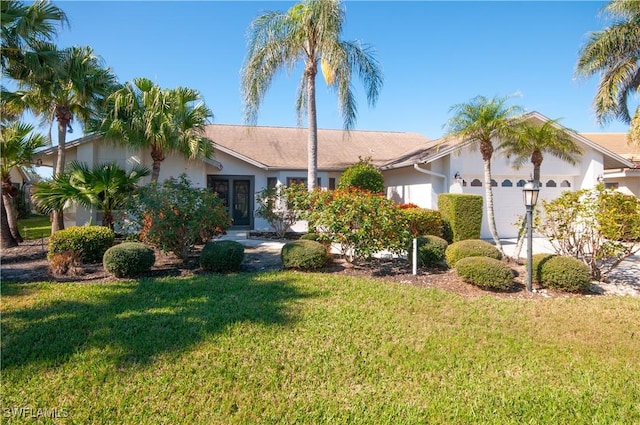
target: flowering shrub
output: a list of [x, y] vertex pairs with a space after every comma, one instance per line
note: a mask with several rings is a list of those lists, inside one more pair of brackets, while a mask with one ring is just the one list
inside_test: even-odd
[[557, 254], [576, 257], [589, 266], [591, 275], [594, 279], [602, 280], [626, 258], [640, 251], [640, 199], [613, 190], [605, 189], [602, 184], [593, 189], [571, 192], [567, 191], [561, 196], [549, 202], [542, 201], [544, 218], [540, 220], [537, 230], [550, 240]]
[[340, 177], [338, 188], [339, 189], [357, 188], [370, 191], [374, 193], [384, 193], [384, 179], [382, 173], [374, 166], [370, 162], [370, 158], [364, 159], [360, 158], [358, 162], [346, 168]]
[[276, 188], [268, 188], [258, 193], [257, 198], [258, 207], [256, 211], [256, 215], [264, 219], [269, 223], [276, 233], [278, 237], [283, 238], [289, 228], [299, 220], [303, 211], [307, 209], [308, 205], [308, 191], [305, 185], [301, 184], [294, 184], [290, 186], [280, 186]]
[[342, 254], [349, 262], [357, 258], [370, 258], [374, 253], [385, 250], [395, 253], [404, 253], [411, 240], [411, 233], [405, 217], [392, 201], [379, 194], [356, 188], [350, 188], [345, 190], [325, 191], [316, 191], [311, 194], [310, 210], [306, 217], [309, 222], [309, 227], [317, 230], [321, 240], [340, 244]]
[[161, 185], [153, 184], [140, 189], [138, 194], [134, 199], [126, 216], [141, 218], [139, 234], [141, 240], [156, 246], [165, 252], [172, 252], [182, 260], [186, 259], [196, 243], [205, 243], [215, 236], [222, 233], [232, 224], [220, 198], [210, 190], [193, 188], [187, 177], [183, 174], [178, 179], [172, 178], [167, 180]]

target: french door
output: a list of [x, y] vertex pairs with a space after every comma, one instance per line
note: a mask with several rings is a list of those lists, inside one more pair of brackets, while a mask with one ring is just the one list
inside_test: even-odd
[[232, 228], [243, 228], [250, 229], [253, 225], [253, 176], [239, 176], [207, 175], [207, 187], [211, 190], [215, 192], [222, 201], [230, 217], [233, 219]]

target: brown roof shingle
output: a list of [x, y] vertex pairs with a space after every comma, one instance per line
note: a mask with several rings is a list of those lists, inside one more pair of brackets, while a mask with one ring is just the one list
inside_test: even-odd
[[[273, 127], [211, 124], [206, 127], [206, 136], [214, 141], [214, 148], [251, 160], [266, 169], [307, 169], [307, 128]], [[342, 170], [362, 158], [371, 157], [373, 165], [379, 166], [400, 157], [409, 152], [430, 146], [430, 140], [424, 136], [416, 133], [353, 130], [348, 131], [329, 129], [318, 129], [318, 169], [323, 170]]]

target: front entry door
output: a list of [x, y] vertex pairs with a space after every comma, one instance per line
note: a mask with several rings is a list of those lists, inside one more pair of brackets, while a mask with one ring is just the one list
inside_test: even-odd
[[253, 206], [252, 201], [252, 186], [253, 179], [249, 176], [225, 176], [209, 175], [207, 178], [207, 187], [218, 194], [233, 221], [232, 228], [246, 228], [250, 229], [252, 225]]

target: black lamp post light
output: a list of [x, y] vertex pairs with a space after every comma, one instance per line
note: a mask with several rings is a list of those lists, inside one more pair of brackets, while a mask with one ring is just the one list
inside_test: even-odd
[[530, 293], [532, 290], [532, 234], [533, 223], [532, 218], [533, 214], [533, 210], [537, 202], [540, 188], [537, 183], [530, 179], [523, 187], [524, 202], [526, 209], [527, 231], [527, 289]]

